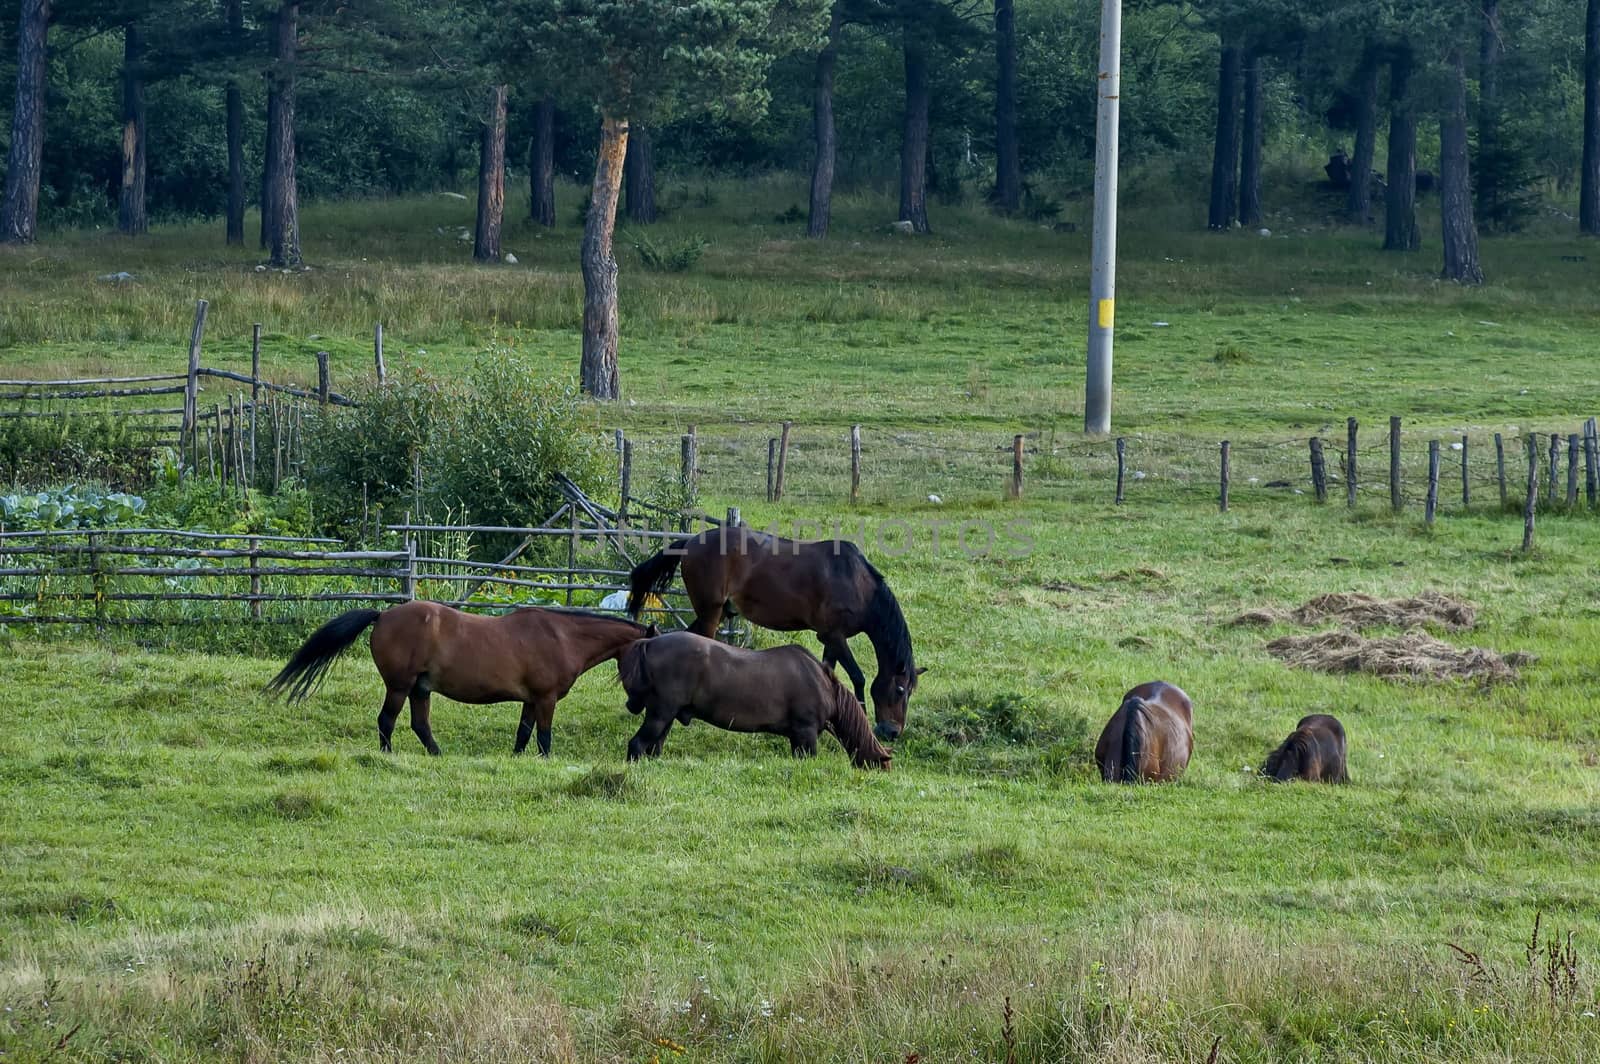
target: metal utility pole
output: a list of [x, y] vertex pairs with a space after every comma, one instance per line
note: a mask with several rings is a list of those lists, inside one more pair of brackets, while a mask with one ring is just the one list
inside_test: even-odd
[[1092, 257], [1085, 407], [1085, 432], [1092, 434], [1108, 434], [1111, 429], [1111, 412], [1117, 208], [1121, 0], [1102, 0], [1100, 51], [1097, 96], [1096, 153]]

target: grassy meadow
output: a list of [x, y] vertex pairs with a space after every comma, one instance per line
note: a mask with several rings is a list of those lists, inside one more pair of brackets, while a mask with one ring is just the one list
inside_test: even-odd
[[[1080, 439], [1088, 237], [945, 206], [926, 240], [889, 234], [885, 200], [845, 196], [831, 240], [812, 245], [779, 216], [803, 190], [776, 179], [681, 186], [653, 240], [701, 234], [712, 243], [689, 273], [643, 272], [622, 231], [623, 403], [602, 412], [667, 472], [687, 424], [701, 433], [704, 504], [741, 506], [747, 522], [861, 528], [905, 608], [925, 675], [890, 773], [854, 772], [835, 746], [797, 763], [780, 741], [678, 727], [659, 762], [624, 766], [629, 717], [608, 666], [585, 678], [557, 711], [552, 759], [511, 757], [516, 709], [434, 702], [435, 760], [402, 728], [392, 757], [376, 752], [377, 679], [359, 645], [316, 698], [289, 708], [257, 693], [280, 664], [278, 640], [218, 654], [56, 633], [0, 632], [9, 715], [0, 754], [0, 1060], [1106, 1061], [1504, 1061], [1593, 1059], [1600, 1054], [1600, 726], [1592, 695], [1600, 633], [1600, 521], [1583, 509], [1542, 513], [1534, 553], [1491, 483], [1490, 432], [1575, 431], [1599, 404], [1600, 253], [1554, 231], [1485, 242], [1483, 290], [1439, 284], [1433, 255], [1384, 256], [1372, 234], [1321, 226], [1316, 203], [1279, 206], [1272, 236], [1202, 234], [1186, 211], [1135, 195], [1122, 236], [1116, 414], [1131, 455], [1127, 505], [1112, 505], [1108, 443]], [[307, 273], [257, 272], [257, 252], [223, 250], [220, 225], [160, 229], [136, 246], [105, 234], [54, 234], [36, 249], [0, 249], [0, 367], [10, 376], [181, 367], [193, 297], [212, 300], [207, 363], [247, 366], [250, 322], [265, 324], [264, 362], [277, 376], [305, 380], [317, 349], [333, 353], [335, 384], [370, 372], [369, 329], [384, 320], [391, 364], [457, 369], [494, 343], [572, 376], [578, 358], [575, 193], [566, 189], [557, 232], [510, 227], [517, 264], [475, 269], [456, 235], [472, 205], [445, 197], [306, 208]], [[1434, 634], [1454, 644], [1535, 655], [1515, 682], [1394, 681], [1286, 669], [1263, 645], [1299, 629], [1233, 627], [1235, 615], [1339, 591], [1399, 596], [1441, 591], [1477, 606], [1475, 628]], [[1125, 688], [1158, 677], [1184, 686], [1196, 703], [1196, 757], [1177, 785], [1111, 789], [1091, 769], [1092, 742]], [[1406, 511], [1392, 515], [1385, 490], [1318, 508], [1305, 485], [1305, 436], [1362, 421], [1364, 489], [1377, 489], [1388, 415], [1407, 418]], [[1304, 713], [1336, 713], [1349, 730], [1351, 786], [1267, 785], [1252, 770]], [[1440, 520], [1424, 527], [1418, 498], [1422, 440], [1470, 435], [1474, 504], [1463, 509], [1449, 463]], [[779, 419], [798, 423], [793, 493], [782, 505], [761, 502], [766, 440]], [[1013, 432], [1028, 433], [1029, 490], [1007, 503], [1000, 489]], [[866, 426], [864, 498], [848, 505], [843, 431]], [[1219, 515], [1212, 482], [1218, 440], [1236, 441], [1234, 508]], [[1032, 547], [974, 554], [951, 536], [1007, 525]], [[891, 522], [911, 530], [909, 548], [879, 549]]]

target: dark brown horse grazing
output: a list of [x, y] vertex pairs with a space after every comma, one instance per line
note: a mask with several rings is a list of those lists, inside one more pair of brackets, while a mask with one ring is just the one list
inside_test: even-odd
[[778, 631], [815, 631], [822, 644], [824, 665], [842, 664], [851, 679], [857, 701], [865, 701], [865, 678], [847, 643], [852, 636], [865, 633], [875, 649], [879, 671], [871, 686], [877, 736], [889, 741], [899, 736], [905, 727], [908, 700], [923, 670], [915, 666], [910, 636], [902, 611], [883, 577], [853, 543], [842, 540], [806, 542], [785, 539], [737, 525], [678, 540], [631, 570], [629, 612], [636, 620], [648, 594], [665, 592], [679, 566], [696, 618], [688, 630], [712, 638], [728, 605], [752, 623]]
[[628, 760], [659, 755], [674, 719], [686, 725], [697, 718], [731, 731], [772, 733], [788, 738], [795, 756], [814, 756], [821, 732], [833, 733], [858, 767], [877, 766], [888, 770], [892, 753], [879, 744], [860, 704], [821, 662], [802, 647], [792, 645], [757, 651], [729, 646], [682, 630], [631, 645], [618, 660], [619, 679], [627, 693], [629, 712], [643, 712], [646, 718], [628, 746]]
[[472, 705], [518, 700], [524, 704], [514, 749], [521, 754], [536, 729], [540, 755], [549, 756], [554, 708], [583, 672], [619, 655], [631, 644], [656, 633], [654, 629], [609, 616], [584, 611], [529, 608], [494, 617], [472, 615], [438, 603], [415, 600], [384, 611], [360, 609], [342, 613], [314, 632], [267, 687], [268, 692], [286, 692], [291, 701], [301, 700], [318, 687], [333, 661], [372, 625], [371, 654], [387, 690], [377, 722], [382, 750], [389, 753], [394, 725], [404, 702], [410, 698], [412, 728], [431, 756], [441, 753], [430, 730], [430, 696], [434, 693]]
[[1341, 722], [1329, 714], [1314, 714], [1301, 718], [1296, 728], [1280, 746], [1269, 755], [1261, 772], [1279, 783], [1298, 778], [1312, 782], [1349, 783], [1346, 762], [1346, 736]]
[[1104, 781], [1134, 783], [1143, 781], [1162, 782], [1173, 780], [1181, 776], [1189, 761], [1193, 747], [1192, 704], [1186, 693], [1175, 686], [1158, 681], [1136, 686], [1125, 694], [1120, 707], [1107, 723], [1097, 743], [1095, 754]]

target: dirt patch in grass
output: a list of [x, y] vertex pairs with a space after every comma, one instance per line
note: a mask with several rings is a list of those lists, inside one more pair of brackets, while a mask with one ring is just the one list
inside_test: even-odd
[[1504, 655], [1480, 647], [1457, 647], [1416, 630], [1399, 636], [1368, 639], [1352, 632], [1340, 630], [1305, 636], [1286, 636], [1267, 643], [1267, 651], [1290, 667], [1325, 672], [1364, 672], [1390, 680], [1421, 681], [1448, 679], [1471, 679], [1487, 683], [1516, 681], [1519, 667], [1532, 662], [1534, 656], [1520, 652]]
[[1228, 622], [1234, 626], [1266, 626], [1279, 623], [1311, 625], [1331, 620], [1355, 629], [1383, 626], [1407, 628], [1423, 625], [1430, 625], [1449, 630], [1468, 630], [1475, 625], [1476, 609], [1473, 604], [1441, 593], [1429, 591], [1413, 597], [1396, 599], [1382, 599], [1359, 593], [1335, 593], [1318, 596], [1291, 610], [1264, 608], [1248, 611]]

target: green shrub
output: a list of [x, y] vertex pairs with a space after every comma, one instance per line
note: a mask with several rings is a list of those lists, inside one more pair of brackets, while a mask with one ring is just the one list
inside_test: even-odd
[[1043, 705], [1028, 696], [1012, 692], [991, 694], [974, 691], [962, 691], [913, 704], [907, 729], [896, 745], [897, 751], [909, 758], [954, 769], [1012, 776], [1034, 774], [1056, 777], [1069, 774], [1088, 761], [1088, 722], [1083, 716]]
[[653, 241], [648, 234], [642, 234], [634, 243], [642, 264], [646, 269], [656, 272], [680, 273], [688, 271], [698, 262], [710, 242], [696, 233], [679, 239], [662, 238]]
[[[144, 484], [148, 474], [148, 457], [151, 450], [148, 434], [130, 418], [116, 416], [106, 411], [64, 412], [57, 416], [0, 418], [0, 470], [11, 483], [36, 485], [79, 480], [101, 481], [115, 487], [136, 489]], [[47, 408], [29, 407], [28, 413], [57, 413]]]
[[426, 456], [435, 426], [447, 406], [460, 400], [453, 390], [419, 368], [406, 368], [392, 375], [383, 389], [373, 384], [351, 389], [356, 407], [331, 407], [307, 420], [306, 461], [302, 475], [315, 497], [324, 528], [358, 539], [363, 516], [398, 521], [402, 509], [413, 501], [416, 461]]
[[[537, 378], [533, 367], [519, 358], [497, 351], [477, 362], [464, 387], [440, 410], [427, 455], [424, 487], [430, 509], [460, 511], [468, 524], [530, 526], [545, 521], [564, 501], [555, 482], [559, 472], [593, 495], [606, 486], [612, 468], [589, 406], [572, 384]], [[484, 537], [476, 544], [481, 557], [504, 552], [506, 537]]]

